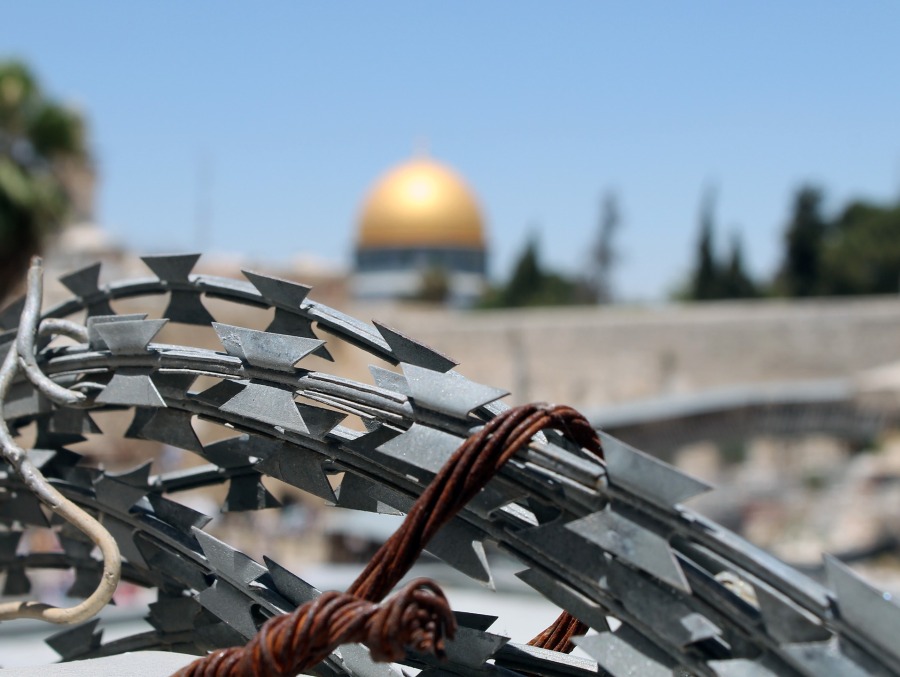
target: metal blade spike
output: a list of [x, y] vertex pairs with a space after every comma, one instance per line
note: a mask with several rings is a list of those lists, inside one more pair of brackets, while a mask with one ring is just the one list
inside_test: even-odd
[[196, 563], [160, 545], [145, 538], [138, 538], [136, 542], [142, 556], [146, 562], [150, 571], [164, 571], [168, 579], [174, 580], [188, 589], [201, 590], [209, 585], [203, 570], [197, 567]]
[[[10, 565], [6, 570], [6, 577], [2, 593], [3, 596], [15, 596], [28, 594], [31, 590], [31, 582], [27, 575], [23, 566]], [[91, 591], [96, 589], [92, 587]]]
[[338, 507], [376, 513], [394, 515], [403, 515], [401, 511], [377, 499], [373, 493], [377, 485], [351, 472], [346, 472], [336, 494], [336, 503]]
[[582, 518], [568, 523], [564, 527], [591, 541], [620, 559], [631, 564], [679, 590], [689, 593], [691, 589], [683, 572], [666, 540], [610, 508], [606, 508]]
[[722, 630], [708, 619], [696, 612], [673, 595], [645, 577], [616, 561], [609, 563], [608, 585], [611, 592], [635, 618], [653, 618], [655, 627], [658, 634], [672, 644], [680, 648], [703, 641], [721, 636]]
[[[594, 659], [600, 667], [614, 677], [673, 677], [678, 666], [666, 655], [628, 626], [623, 625], [615, 632], [608, 632], [580, 637], [575, 637], [572, 641]], [[685, 671], [679, 674], [690, 674]]]
[[824, 559], [827, 579], [836, 595], [839, 613], [849, 624], [872, 640], [896, 658], [900, 658], [900, 645], [897, 640], [900, 623], [900, 607], [894, 602], [891, 594], [879, 591], [867, 583], [847, 566], [832, 556], [826, 555]]
[[120, 473], [107, 473], [104, 477], [132, 486], [149, 490], [149, 480], [152, 461], [148, 461], [130, 470]]
[[25, 299], [23, 296], [10, 303], [0, 313], [0, 328], [7, 329], [11, 329], [18, 326], [22, 311], [24, 307]]
[[408, 431], [381, 444], [376, 450], [376, 454], [387, 460], [394, 466], [404, 471], [411, 470], [419, 476], [424, 469], [429, 475], [435, 474], [442, 468], [446, 461], [464, 440], [456, 436], [434, 428], [414, 423]]
[[792, 602], [788, 598], [760, 583], [754, 586], [757, 603], [768, 633], [779, 642], [786, 643], [806, 643], [823, 641], [829, 638], [830, 632]]
[[284, 448], [260, 462], [254, 467], [261, 472], [285, 482], [330, 502], [335, 502], [336, 498], [322, 467], [323, 455], [294, 446], [290, 448]]
[[106, 315], [96, 315], [87, 318], [86, 325], [88, 333], [88, 340], [90, 348], [94, 350], [105, 350], [110, 349], [103, 337], [97, 329], [99, 325], [110, 323], [139, 321], [147, 319], [147, 313], [118, 315], [114, 314]]
[[40, 469], [45, 476], [57, 476], [61, 474], [63, 470], [74, 466], [83, 459], [82, 455], [64, 448], [50, 448], [52, 449], [38, 448], [36, 444], [35, 448], [28, 451], [28, 456], [32, 461], [36, 467]]
[[198, 625], [195, 636], [197, 641], [197, 645], [204, 652], [213, 651], [220, 648], [225, 648], [233, 646], [239, 646], [246, 643], [247, 638], [229, 626], [222, 622], [203, 625]]
[[58, 538], [61, 546], [69, 559], [73, 561], [83, 561], [89, 557], [94, 547], [93, 542], [76, 530], [76, 532], [83, 540], [62, 535], [63, 531], [61, 530]]
[[165, 282], [177, 282], [186, 283], [190, 281], [189, 276], [201, 254], [155, 255], [144, 256], [140, 259], [156, 274], [159, 279]]
[[[480, 668], [490, 659], [505, 645], [509, 642], [509, 638], [503, 636], [459, 626], [455, 638], [446, 643], [447, 657], [453, 664], [471, 668]], [[435, 659], [431, 658], [427, 662], [437, 663]]]
[[440, 529], [430, 542], [425, 546], [425, 550], [429, 552], [459, 571], [487, 586], [489, 589], [494, 589], [492, 574], [488, 563], [480, 533], [460, 520], [453, 520]]
[[[126, 476], [118, 478], [108, 475], [103, 475], [94, 485], [97, 500], [106, 505], [117, 509], [126, 512], [139, 501], [147, 495], [149, 488], [148, 484], [141, 485], [137, 483], [132, 483], [133, 477]], [[149, 462], [144, 468], [149, 469]]]
[[299, 606], [318, 597], [322, 592], [273, 560], [264, 556], [264, 562], [272, 579], [277, 592], [294, 605]]
[[148, 498], [156, 516], [163, 521], [176, 527], [181, 531], [188, 533], [194, 527], [202, 529], [211, 521], [212, 517], [177, 502], [166, 499], [155, 493], [150, 493]]
[[308, 430], [308, 435], [313, 438], [319, 440], [324, 440], [327, 434], [329, 433], [343, 421], [347, 418], [347, 414], [345, 413], [301, 403], [295, 403]]
[[80, 436], [86, 434], [101, 434], [101, 430], [93, 420], [87, 411], [81, 409], [67, 408], [58, 408], [52, 415], [47, 422], [47, 430], [51, 433], [67, 433]]
[[665, 508], [670, 508], [691, 498], [710, 490], [711, 486], [701, 481], [686, 475], [673, 467], [634, 448], [601, 431], [600, 436], [605, 454], [610, 484], [629, 488], [645, 499]]
[[213, 585], [201, 591], [196, 598], [201, 606], [223, 621], [228, 626], [242, 636], [245, 641], [256, 634], [257, 627], [251, 612], [252, 601], [247, 595], [220, 578], [215, 581]]
[[240, 581], [244, 584], [248, 584], [268, 572], [266, 568], [248, 556], [200, 529], [194, 528], [192, 531], [211, 567], [226, 578]]
[[75, 295], [83, 299], [93, 296], [99, 292], [99, 276], [102, 264], [98, 262], [62, 276], [57, 279], [71, 292]]
[[213, 463], [223, 468], [231, 468], [245, 466], [261, 459], [263, 460], [279, 452], [285, 446], [282, 441], [255, 435], [243, 434], [239, 436], [218, 441], [210, 444], [203, 448], [202, 455]]
[[[147, 409], [137, 408], [134, 421], [125, 436], [136, 438], [157, 441], [168, 445], [202, 454], [205, 450], [191, 424], [192, 416], [190, 412], [168, 408]], [[146, 421], [142, 419], [149, 414]], [[140, 425], [138, 429], [135, 424]]]
[[[299, 316], [276, 306], [273, 319], [266, 329], [268, 333], [282, 334], [311, 339], [318, 340], [318, 336], [313, 331], [311, 321], [305, 317]], [[325, 345], [322, 345], [311, 353], [311, 354], [333, 362], [334, 359]]]
[[373, 377], [374, 384], [378, 387], [395, 392], [402, 395], [409, 396], [411, 392], [406, 377], [402, 374], [397, 373], [374, 365], [370, 365], [369, 370]]
[[7, 399], [3, 407], [3, 415], [6, 420], [14, 420], [21, 417], [27, 417], [42, 414], [50, 414], [54, 409], [51, 401], [35, 390], [29, 382], [20, 382], [12, 385]]
[[[65, 595], [75, 598], [86, 598], [94, 592], [99, 586], [102, 576], [102, 570], [97, 566], [90, 568], [80, 567], [76, 567], [75, 574], [75, 579], [67, 591]], [[114, 605], [114, 599], [109, 602]]]
[[31, 493], [24, 489], [19, 491], [6, 493], [0, 501], [0, 517], [5, 521], [19, 521], [25, 524], [37, 526], [50, 526], [46, 515], [42, 510], [40, 501]]
[[114, 405], [149, 407], [167, 407], [166, 403], [156, 388], [149, 374], [140, 370], [120, 369], [97, 397], [95, 402]]
[[[484, 549], [481, 533], [460, 519], [453, 519], [442, 527], [424, 549], [471, 578], [480, 582], [493, 589], [493, 580]], [[365, 490], [369, 498], [392, 507], [403, 513], [408, 513], [414, 501], [411, 497], [378, 484], [371, 483]], [[347, 472], [344, 481], [354, 476]], [[343, 496], [344, 490], [343, 483], [341, 492]]]
[[410, 389], [409, 395], [417, 405], [464, 419], [472, 411], [509, 394], [509, 391], [495, 388], [476, 383], [455, 372], [441, 373], [406, 363], [401, 363], [402, 368]]
[[885, 675], [890, 674], [877, 669], [875, 666], [862, 665], [842, 652], [839, 642], [832, 640], [828, 642], [805, 644], [788, 645], [782, 648], [806, 673], [818, 677], [870, 677], [874, 675]]
[[293, 390], [281, 388], [250, 382], [244, 388], [225, 403], [218, 408], [223, 412], [238, 415], [244, 418], [254, 419], [261, 422], [290, 431], [297, 432], [308, 435], [309, 431], [297, 405], [294, 400]]
[[487, 630], [498, 620], [499, 616], [488, 615], [479, 613], [456, 611], [454, 609], [453, 613], [459, 626], [464, 627], [483, 632]]
[[23, 533], [20, 531], [9, 531], [7, 532], [0, 532], [0, 553], [6, 557], [14, 557]]
[[173, 322], [192, 325], [209, 326], [215, 319], [204, 306], [200, 294], [190, 291], [175, 290], [170, 293], [170, 298], [164, 316]]
[[253, 366], [291, 373], [295, 371], [295, 364], [324, 344], [323, 340], [306, 338], [255, 330], [214, 322], [213, 327], [227, 353]]
[[609, 627], [604, 609], [557, 578], [549, 576], [534, 569], [528, 569], [516, 574], [518, 578], [537, 591], [561, 608], [566, 610], [598, 632], [608, 631]]
[[158, 390], [163, 397], [169, 399], [180, 399], [184, 398], [198, 377], [198, 373], [182, 372], [167, 372], [157, 371], [154, 375], [154, 382]]
[[281, 503], [268, 491], [261, 481], [261, 477], [247, 476], [238, 476], [231, 479], [227, 496], [222, 507], [222, 513], [238, 512], [281, 507]]
[[270, 304], [293, 310], [299, 309], [311, 290], [311, 287], [286, 280], [246, 270], [240, 271]]
[[104, 322], [95, 325], [96, 330], [113, 355], [122, 356], [146, 354], [149, 344], [167, 323], [168, 319], [157, 319], [155, 320], [128, 320], [116, 322]]
[[149, 612], [146, 618], [147, 622], [161, 633], [191, 632], [194, 628], [194, 617], [199, 613], [201, 608], [195, 599], [188, 597], [172, 597], [160, 595], [158, 601], [148, 604]]
[[49, 637], [45, 641], [64, 661], [74, 658], [84, 653], [98, 648], [101, 645], [103, 630], [95, 631], [100, 619], [95, 617], [94, 619], [76, 627], [64, 630]]
[[214, 407], [219, 408], [233, 398], [247, 387], [249, 382], [244, 380], [238, 381], [225, 379], [201, 392], [191, 395], [191, 398]]
[[115, 539], [119, 547], [122, 557], [138, 567], [147, 568], [147, 564], [140, 549], [135, 541], [135, 536], [140, 534], [133, 526], [114, 518], [107, 516], [104, 520], [104, 525]]
[[453, 360], [407, 336], [376, 321], [372, 322], [390, 348], [395, 359], [399, 362], [410, 364], [440, 372], [448, 371], [458, 364]]

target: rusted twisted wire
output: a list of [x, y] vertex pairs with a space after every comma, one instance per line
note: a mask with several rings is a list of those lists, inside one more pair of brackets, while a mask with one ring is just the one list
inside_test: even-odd
[[393, 661], [402, 659], [407, 647], [444, 657], [444, 636], [452, 636], [455, 627], [455, 619], [444, 595], [435, 583], [426, 579], [419, 579], [408, 584], [398, 593], [381, 605], [341, 592], [326, 592], [313, 601], [303, 605], [290, 614], [276, 617], [266, 622], [246, 646], [217, 651], [206, 658], [191, 664], [176, 674], [187, 676], [221, 677], [236, 676], [282, 677], [296, 674], [321, 662], [340, 644], [361, 642], [368, 646], [374, 660]]
[[[599, 436], [584, 417], [573, 408], [563, 405], [530, 404], [511, 409], [495, 417], [459, 446], [413, 506], [402, 524], [378, 551], [345, 594], [327, 593], [287, 615], [268, 620], [247, 646], [219, 651], [195, 662], [175, 674], [179, 677], [238, 677], [246, 675], [291, 676], [318, 663], [343, 641], [363, 641], [377, 658], [395, 660], [403, 655], [402, 646], [411, 646], [441, 655], [444, 636], [452, 638], [456, 626], [446, 600], [435, 583], [421, 580], [416, 583], [418, 594], [409, 593], [409, 587], [382, 607], [373, 606], [402, 580], [431, 538], [470, 501], [514, 454], [529, 444], [535, 433], [552, 428], [604, 461]], [[572, 651], [571, 636], [587, 632], [587, 626], [565, 612], [549, 627], [532, 640], [529, 644], [557, 651]], [[404, 622], [415, 617], [415, 633], [410, 635]], [[353, 627], [353, 640], [340, 634]], [[423, 608], [425, 589], [430, 597]]]

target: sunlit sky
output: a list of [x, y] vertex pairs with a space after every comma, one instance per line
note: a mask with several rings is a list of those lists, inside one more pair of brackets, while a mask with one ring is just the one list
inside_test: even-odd
[[832, 209], [856, 195], [884, 201], [900, 196], [900, 3], [892, 2], [516, 2], [298, 2], [6, 3], [0, 13], [0, 55], [26, 58], [50, 92], [87, 113], [100, 175], [97, 220], [124, 243], [142, 252], [197, 250], [198, 209], [207, 210], [212, 232], [200, 249], [282, 261], [303, 253], [348, 267], [359, 206], [371, 182], [426, 140], [432, 157], [457, 169], [477, 192], [488, 222], [493, 277], [504, 277], [530, 230], [539, 234], [547, 264], [573, 272], [585, 264], [605, 189], [617, 192], [624, 220], [617, 242], [623, 259], [614, 279], [622, 300], [659, 300], [687, 274], [694, 253], [700, 200], [706, 186], [716, 186], [719, 242], [723, 247], [736, 229], [743, 234], [746, 260], [756, 274], [769, 274], [778, 264], [781, 234], [793, 190], [807, 180], [825, 187]]

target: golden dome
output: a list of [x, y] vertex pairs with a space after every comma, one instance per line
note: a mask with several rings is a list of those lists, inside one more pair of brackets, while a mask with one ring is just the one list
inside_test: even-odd
[[483, 249], [485, 245], [482, 219], [474, 194], [455, 172], [428, 159], [416, 159], [393, 169], [377, 181], [367, 198], [362, 209], [357, 244], [358, 248], [421, 247], [458, 247]]

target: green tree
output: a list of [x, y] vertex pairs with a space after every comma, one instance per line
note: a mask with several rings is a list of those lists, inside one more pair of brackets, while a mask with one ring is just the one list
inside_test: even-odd
[[743, 259], [743, 250], [742, 241], [738, 232], [735, 232], [732, 237], [731, 246], [727, 264], [723, 269], [721, 285], [724, 298], [750, 298], [759, 296], [759, 291], [756, 284], [745, 270]]
[[45, 237], [63, 224], [71, 202], [61, 175], [71, 162], [89, 162], [85, 141], [85, 127], [81, 116], [49, 98], [44, 94], [30, 69], [23, 62], [13, 61], [0, 61], [0, 297], [4, 296], [21, 275], [31, 255], [38, 252]]
[[807, 185], [800, 188], [795, 195], [792, 210], [792, 215], [785, 229], [785, 250], [784, 257], [775, 286], [779, 293], [793, 297], [803, 297], [823, 293], [821, 262], [824, 241], [828, 233], [828, 224], [822, 214], [822, 204], [823, 196], [820, 189]]
[[556, 272], [544, 270], [540, 262], [538, 238], [532, 234], [528, 239], [507, 283], [489, 291], [480, 305], [486, 308], [513, 308], [518, 307], [564, 305], [577, 303], [579, 285], [572, 280]]
[[820, 288], [822, 293], [834, 295], [897, 293], [900, 289], [900, 206], [896, 205], [883, 207], [869, 202], [856, 201], [849, 204], [836, 218], [822, 247], [821, 254], [821, 275]]
[[715, 192], [711, 190], [706, 192], [701, 205], [700, 216], [700, 232], [698, 240], [695, 266], [691, 279], [688, 297], [693, 300], [709, 300], [722, 298], [723, 294], [721, 268], [716, 258], [714, 235], [714, 210]]

